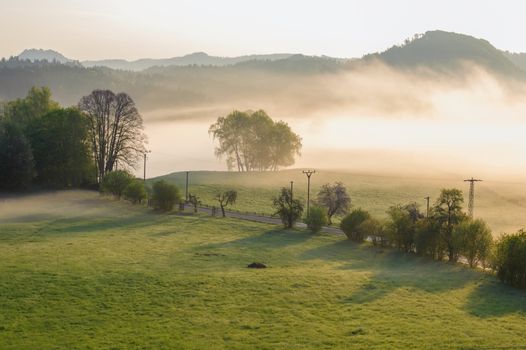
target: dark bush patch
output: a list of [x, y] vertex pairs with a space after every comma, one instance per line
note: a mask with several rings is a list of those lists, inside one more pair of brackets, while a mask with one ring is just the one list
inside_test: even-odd
[[246, 267], [249, 268], [253, 268], [260, 269], [268, 267], [265, 264], [257, 262], [254, 262], [250, 264]]

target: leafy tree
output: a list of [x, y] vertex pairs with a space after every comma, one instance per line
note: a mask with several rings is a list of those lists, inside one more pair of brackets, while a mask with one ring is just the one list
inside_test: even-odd
[[145, 149], [144, 145], [145, 141], [142, 118], [138, 111], [132, 98], [125, 93], [116, 94], [109, 90], [94, 90], [90, 95], [82, 97], [78, 105], [80, 110], [86, 115], [88, 122], [88, 132], [97, 171], [98, 181], [102, 180], [107, 172], [112, 172], [117, 163], [132, 167], [136, 164], [139, 157], [143, 155]]
[[31, 121], [28, 130], [28, 134], [33, 150], [37, 175], [36, 179], [40, 184], [57, 187], [77, 186], [94, 180], [94, 166], [90, 153], [86, 120], [78, 110], [73, 108], [61, 109], [57, 108], [42, 116]]
[[21, 127], [23, 131], [27, 128], [30, 123], [47, 113], [59, 107], [58, 103], [51, 99], [51, 91], [46, 87], [38, 88], [33, 86], [28, 92], [25, 98], [7, 102], [4, 107], [4, 118], [13, 122]]
[[134, 179], [124, 188], [123, 195], [126, 200], [128, 200], [134, 204], [140, 203], [147, 198], [147, 193], [145, 188], [144, 181], [140, 179]]
[[29, 142], [18, 125], [10, 121], [0, 121], [0, 188], [7, 190], [13, 190], [24, 189], [29, 187], [34, 175], [34, 163], [32, 150]]
[[334, 185], [328, 184], [323, 185], [320, 190], [317, 196], [317, 203], [321, 206], [326, 208], [327, 212], [328, 224], [331, 225], [332, 223], [332, 217], [335, 215], [343, 215], [347, 213], [349, 209], [351, 203], [351, 199], [346, 190], [345, 186], [340, 182], [336, 182]]
[[302, 202], [296, 199], [293, 199], [292, 193], [290, 189], [283, 187], [278, 197], [273, 198], [273, 206], [276, 210], [274, 215], [278, 215], [284, 224], [285, 228], [292, 228], [297, 221], [301, 218], [303, 211], [303, 206]]
[[287, 123], [282, 121], [274, 122], [262, 109], [255, 112], [245, 111], [247, 112], [234, 111], [225, 117], [219, 117], [216, 122], [210, 126], [209, 133], [220, 143], [215, 152], [218, 157], [226, 157], [227, 166], [231, 169], [237, 167], [237, 171], [270, 170], [276, 170], [280, 167], [294, 164], [295, 155], [299, 155], [302, 146], [300, 137], [291, 130]]
[[416, 252], [418, 255], [431, 257], [436, 260], [443, 260], [447, 248], [441, 236], [441, 228], [439, 223], [433, 219], [433, 214], [430, 217], [417, 221], [415, 228], [415, 244]]
[[435, 220], [440, 228], [440, 235], [446, 246], [449, 262], [455, 262], [458, 258], [458, 253], [455, 248], [453, 232], [455, 226], [465, 219], [466, 215], [462, 211], [463, 196], [461, 191], [457, 189], [442, 189], [440, 195], [437, 200], [432, 211], [433, 215], [432, 219]]
[[493, 266], [497, 273], [497, 277], [503, 282], [519, 288], [526, 289], [526, 231], [520, 230], [515, 234], [502, 236], [496, 243], [495, 248], [495, 255], [493, 260]]
[[374, 246], [380, 245], [381, 246], [387, 246], [389, 242], [386, 228], [387, 224], [383, 221], [378, 220], [374, 218], [370, 217], [370, 218], [366, 220], [360, 225], [360, 229], [364, 232], [365, 237], [369, 236]]
[[305, 222], [308, 228], [314, 233], [319, 232], [323, 226], [327, 225], [327, 217], [324, 209], [320, 207], [316, 206], [312, 206], [309, 210], [309, 212], [305, 219]]
[[479, 261], [485, 266], [489, 256], [493, 240], [491, 231], [483, 220], [479, 219], [474, 220], [465, 220], [456, 226], [453, 233], [455, 248], [458, 253], [466, 258], [471, 268], [476, 266]]
[[109, 193], [115, 196], [120, 199], [128, 185], [132, 183], [134, 179], [134, 176], [128, 172], [124, 170], [116, 170], [106, 174], [101, 183], [101, 191], [105, 193]]
[[369, 227], [366, 225], [361, 225], [371, 219], [370, 213], [360, 208], [357, 208], [349, 213], [348, 215], [343, 218], [339, 226], [349, 239], [358, 242], [362, 242], [366, 237], [368, 233], [367, 230]]
[[198, 210], [198, 206], [201, 205], [201, 201], [199, 197], [196, 195], [190, 194], [190, 193], [188, 194], [189, 202], [194, 207], [194, 211], [196, 214]]
[[178, 189], [175, 185], [170, 184], [163, 180], [161, 180], [154, 183], [152, 187], [152, 200], [154, 208], [158, 210], [165, 211], [171, 211], [176, 203], [180, 203], [182, 200], [180, 193]]
[[412, 203], [404, 206], [399, 205], [390, 207], [387, 213], [390, 219], [387, 225], [387, 229], [393, 243], [395, 243], [398, 249], [407, 253], [413, 251], [416, 231], [416, 222], [424, 217], [420, 212], [416, 204]]
[[237, 199], [237, 191], [233, 190], [229, 190], [224, 192], [216, 194], [216, 198], [219, 202], [223, 217], [226, 217], [225, 208], [225, 207], [229, 205], [235, 204], [235, 203]]

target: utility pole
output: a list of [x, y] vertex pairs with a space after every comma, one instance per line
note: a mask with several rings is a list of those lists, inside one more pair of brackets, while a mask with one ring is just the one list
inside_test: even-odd
[[429, 211], [430, 201], [430, 197], [428, 196], [423, 198], [425, 199], [427, 204], [426, 205], [426, 217], [429, 217]]
[[473, 177], [470, 179], [465, 179], [464, 182], [468, 182], [470, 183], [469, 194], [468, 211], [470, 219], [471, 218], [473, 218], [474, 204], [474, 188], [475, 182], [479, 182], [483, 181], [479, 179], [474, 179]]
[[311, 175], [315, 173], [315, 170], [306, 170], [308, 171], [303, 171], [303, 175], [304, 173], [307, 177], [308, 179], [308, 183], [307, 200], [307, 217], [309, 217], [310, 209], [310, 181]]
[[145, 183], [146, 179], [146, 166], [147, 154], [152, 152], [150, 151], [152, 150], [146, 150], [144, 153], [144, 158], [143, 175], [143, 180]]
[[188, 202], [189, 198], [189, 191], [188, 193], [189, 185], [189, 173], [190, 172], [186, 171], [186, 185], [185, 189], [186, 197], [186, 202]]

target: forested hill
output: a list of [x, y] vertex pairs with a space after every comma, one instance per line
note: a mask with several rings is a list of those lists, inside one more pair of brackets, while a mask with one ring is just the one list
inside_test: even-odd
[[502, 53], [512, 62], [518, 67], [525, 71], [526, 71], [526, 53], [512, 53], [506, 51]]
[[[360, 59], [337, 59], [329, 57], [282, 54], [261, 56], [244, 56], [235, 59], [219, 58], [200, 53], [181, 57], [176, 65], [150, 67], [141, 71], [120, 70], [103, 67], [84, 67], [77, 61], [72, 61], [53, 51], [28, 51], [25, 56], [29, 59], [12, 58], [0, 60], [0, 101], [10, 100], [24, 96], [32, 86], [46, 86], [50, 88], [56, 100], [66, 106], [75, 105], [81, 97], [98, 88], [125, 91], [132, 96], [141, 110], [171, 108], [176, 107], [191, 108], [205, 104], [212, 105], [239, 105], [238, 101], [275, 104], [285, 103], [296, 112], [300, 109], [316, 108], [338, 104], [345, 95], [345, 89], [328, 89], [328, 80], [333, 84], [341, 78], [338, 74], [360, 70], [380, 62], [402, 72], [423, 66], [432, 72], [447, 73], [447, 79], [462, 78], [462, 68], [472, 64], [482, 67], [490, 72], [505, 78], [526, 80], [526, 67], [524, 55], [506, 53], [495, 48], [487, 41], [460, 34], [437, 31], [432, 31], [415, 37], [401, 45], [394, 46], [384, 52], [367, 55]], [[38, 60], [49, 53], [56, 59], [52, 62]]]
[[114, 69], [139, 71], [154, 67], [179, 66], [195, 65], [216, 66], [225, 66], [247, 61], [272, 61], [284, 59], [293, 55], [291, 54], [279, 54], [257, 55], [250, 55], [234, 57], [224, 57], [212, 56], [202, 52], [196, 52], [185, 56], [162, 59], [152, 59], [146, 58], [133, 61], [129, 61], [121, 59], [99, 60], [89, 60], [81, 62], [84, 67], [106, 67]]
[[287, 84], [301, 83], [301, 78], [321, 74], [338, 72], [347, 68], [345, 61], [322, 57], [315, 57], [299, 55], [294, 55], [287, 58], [272, 61], [253, 60], [226, 66], [201, 66], [197, 65], [181, 66], [155, 67], [139, 72], [116, 70], [103, 67], [86, 68], [81, 66], [42, 61], [32, 62], [19, 60], [14, 58], [0, 62], [0, 100], [10, 100], [24, 96], [32, 86], [46, 86], [50, 88], [56, 100], [62, 104], [67, 106], [76, 104], [80, 98], [95, 89], [105, 88], [129, 93], [134, 98], [141, 109], [167, 108], [193, 105], [201, 103], [220, 103], [233, 98], [249, 98], [269, 95], [287, 87]]
[[513, 77], [526, 78], [526, 73], [510, 59], [510, 55], [496, 48], [487, 41], [482, 39], [478, 39], [471, 36], [437, 30], [427, 32], [422, 35], [416, 35], [411, 39], [406, 40], [403, 45], [394, 46], [383, 52], [365, 56], [364, 60], [376, 59], [393, 66], [404, 68], [425, 67], [441, 70], [454, 70], [460, 68], [462, 63], [475, 63], [495, 73]]

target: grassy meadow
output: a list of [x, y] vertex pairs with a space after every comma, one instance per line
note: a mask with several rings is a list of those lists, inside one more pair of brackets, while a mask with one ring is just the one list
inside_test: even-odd
[[[213, 218], [189, 213], [160, 215], [144, 208], [110, 200], [90, 192], [71, 191], [0, 200], [0, 349], [335, 349], [386, 348], [497, 349], [526, 348], [526, 293], [500, 284], [492, 275], [457, 266], [351, 243], [339, 235], [314, 235], [302, 230], [287, 231], [275, 226], [232, 219]], [[370, 187], [363, 186], [368, 178], [362, 177], [360, 186], [351, 188], [357, 202], [378, 185], [378, 179], [370, 179]], [[394, 200], [407, 198], [395, 196], [408, 184], [399, 184], [399, 192], [387, 186], [384, 191]], [[266, 263], [269, 268], [260, 270], [247, 269], [246, 265], [255, 261]], [[379, 193], [367, 203], [373, 204], [383, 194]]]
[[[425, 196], [431, 196], [431, 206], [442, 188], [460, 188], [465, 194], [465, 207], [467, 207], [469, 185], [460, 178], [449, 177], [439, 178], [368, 174], [337, 171], [320, 170], [311, 176], [311, 199], [315, 199], [320, 186], [326, 183], [340, 181], [345, 184], [351, 197], [353, 207], [360, 207], [369, 211], [377, 217], [385, 217], [389, 206], [414, 202], [419, 203], [425, 213]], [[258, 172], [248, 173], [209, 171], [189, 172], [189, 192], [198, 195], [205, 204], [218, 206], [213, 196], [220, 190], [233, 189], [238, 190], [238, 201], [231, 209], [266, 214], [273, 214], [272, 197], [277, 195], [280, 187], [290, 186], [290, 181], [294, 181], [294, 195], [307, 201], [307, 179], [300, 169], [275, 172]], [[513, 232], [526, 226], [526, 184], [491, 181], [484, 181], [476, 184], [476, 202], [475, 216], [486, 220], [496, 236], [504, 232]], [[177, 185], [184, 195], [185, 185], [185, 172], [179, 172], [160, 177]]]

